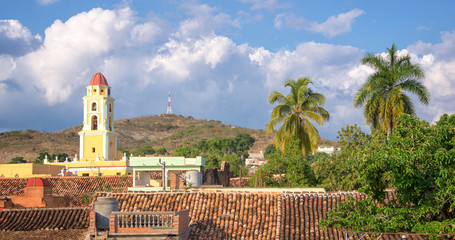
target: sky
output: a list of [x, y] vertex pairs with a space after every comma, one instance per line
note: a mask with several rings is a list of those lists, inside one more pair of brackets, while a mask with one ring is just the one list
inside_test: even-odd
[[426, 107], [413, 98], [417, 116], [433, 124], [444, 113], [455, 114], [455, 26], [454, 1], [442, 0], [437, 2], [425, 1], [369, 1], [357, 0], [335, 1], [232, 0], [204, 1], [161, 1], [139, 0], [122, 1], [84, 0], [53, 0], [15, 1], [1, 0], [0, 11], [0, 132], [30, 129], [51, 132], [82, 124], [83, 118], [82, 98], [93, 75], [101, 71], [111, 87], [111, 95], [115, 98], [114, 119], [166, 113], [169, 91], [171, 95], [173, 113], [200, 119], [217, 120], [230, 125], [264, 130], [274, 106], [267, 102], [267, 96], [274, 90], [287, 94], [289, 90], [284, 87], [285, 80], [308, 76], [312, 79], [311, 89], [326, 96], [325, 108], [330, 114], [330, 120], [317, 128], [322, 138], [336, 140], [337, 132], [348, 124], [358, 124], [364, 131], [369, 132], [360, 108], [353, 108], [353, 96], [374, 70], [360, 64], [361, 57], [368, 53], [382, 54], [395, 43], [401, 54], [409, 54], [425, 71], [423, 82], [430, 92], [431, 102]]

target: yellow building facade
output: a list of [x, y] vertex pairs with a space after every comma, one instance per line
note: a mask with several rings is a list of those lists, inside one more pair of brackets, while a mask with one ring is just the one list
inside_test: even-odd
[[64, 167], [56, 165], [48, 165], [32, 163], [23, 163], [21, 164], [0, 164], [0, 177], [2, 178], [6, 177], [7, 178], [20, 178], [37, 177], [41, 177], [58, 176], [58, 175]]
[[87, 95], [83, 97], [83, 108], [84, 112], [83, 129], [79, 132], [80, 138], [80, 147], [79, 154], [80, 158], [76, 156], [70, 161], [61, 162], [45, 160], [47, 164], [64, 166], [71, 172], [81, 176], [119, 175], [129, 174], [133, 173], [126, 156], [122, 156], [121, 152], [117, 150], [117, 141], [118, 133], [115, 132], [113, 119], [114, 115], [114, 98], [111, 97], [111, 89], [107, 82], [106, 78], [100, 73], [96, 73], [91, 80], [87, 88]]

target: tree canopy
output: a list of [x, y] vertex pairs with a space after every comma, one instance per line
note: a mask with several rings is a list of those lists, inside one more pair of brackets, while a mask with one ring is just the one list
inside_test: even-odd
[[[455, 162], [455, 115], [443, 115], [435, 125], [431, 125], [412, 116], [405, 114], [397, 119], [397, 126], [389, 137], [388, 144], [381, 147], [365, 153], [359, 167], [362, 186], [360, 190], [368, 195], [367, 199], [360, 201], [351, 200], [340, 204], [338, 208], [329, 212], [329, 219], [320, 221], [322, 226], [350, 229], [356, 231], [395, 232], [438, 233], [455, 233]], [[394, 198], [386, 201], [386, 190], [389, 186], [395, 191]]]

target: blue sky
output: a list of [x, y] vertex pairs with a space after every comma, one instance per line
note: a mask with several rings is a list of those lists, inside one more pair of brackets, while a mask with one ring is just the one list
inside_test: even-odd
[[115, 119], [166, 113], [167, 95], [171, 90], [173, 113], [198, 118], [220, 120], [227, 124], [264, 130], [273, 106], [267, 103], [267, 95], [274, 90], [288, 93], [283, 87], [285, 79], [309, 76], [314, 81], [312, 88], [326, 96], [327, 100], [325, 107], [331, 115], [331, 120], [318, 128], [322, 137], [336, 141], [337, 131], [347, 124], [357, 124], [368, 131], [360, 109], [353, 109], [352, 97], [371, 72], [367, 67], [360, 65], [359, 60], [366, 53], [381, 53], [395, 43], [402, 53], [410, 54], [414, 62], [420, 64], [427, 74], [423, 81], [431, 93], [431, 103], [427, 107], [415, 102], [417, 115], [430, 122], [437, 121], [442, 113], [455, 113], [455, 22], [453, 1], [428, 2], [424, 1], [290, 1], [268, 0], [204, 1], [149, 1], [40, 0], [32, 1], [1, 1], [0, 14], [0, 131], [33, 129], [43, 131], [56, 131], [82, 123], [82, 97], [91, 78], [96, 72], [102, 72], [112, 88], [112, 95], [115, 99]]

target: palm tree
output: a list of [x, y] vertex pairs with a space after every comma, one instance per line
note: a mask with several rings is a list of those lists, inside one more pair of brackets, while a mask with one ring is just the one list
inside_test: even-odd
[[374, 69], [376, 72], [369, 76], [367, 80], [358, 91], [354, 100], [354, 106], [359, 107], [363, 105], [363, 114], [368, 124], [374, 128], [387, 132], [387, 136], [391, 134], [393, 129], [397, 124], [396, 119], [404, 113], [412, 115], [416, 114], [410, 97], [402, 91], [408, 91], [416, 95], [421, 103], [427, 105], [429, 102], [429, 93], [427, 89], [420, 80], [424, 78], [424, 73], [419, 64], [411, 64], [411, 58], [407, 53], [406, 55], [398, 54], [394, 43], [391, 48], [387, 50], [387, 56], [367, 54], [361, 59], [361, 63]]
[[285, 82], [285, 87], [290, 87], [290, 93], [286, 96], [277, 91], [273, 91], [267, 99], [270, 104], [278, 103], [279, 105], [273, 108], [271, 116], [271, 120], [266, 127], [266, 133], [272, 133], [276, 127], [281, 124], [274, 138], [276, 148], [278, 148], [284, 151], [284, 147], [289, 145], [293, 134], [300, 141], [300, 148], [303, 155], [313, 152], [316, 148], [320, 138], [319, 134], [317, 130], [310, 121], [313, 121], [321, 125], [330, 118], [329, 114], [325, 109], [321, 107], [325, 101], [325, 97], [321, 94], [313, 92], [307, 85], [313, 82], [308, 77], [298, 78], [297, 81], [290, 79]]

